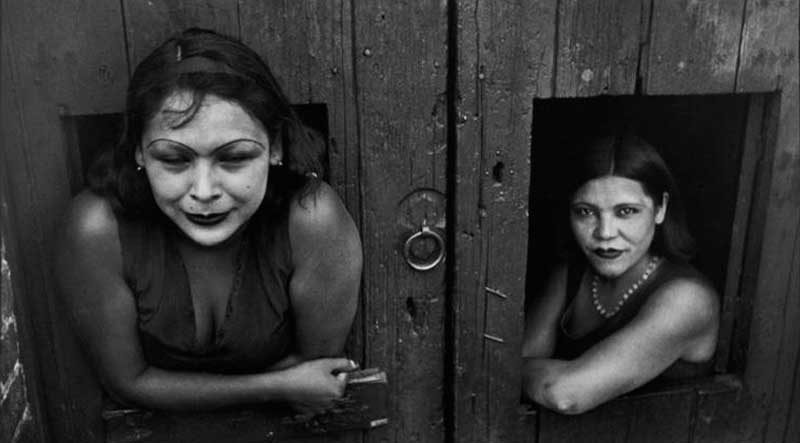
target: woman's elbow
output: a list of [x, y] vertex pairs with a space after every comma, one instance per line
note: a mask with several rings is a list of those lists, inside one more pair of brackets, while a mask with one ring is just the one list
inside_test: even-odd
[[583, 413], [590, 409], [588, 403], [565, 383], [560, 380], [554, 380], [542, 385], [539, 395], [541, 399], [540, 403], [547, 408], [559, 413], [567, 415], [575, 415]]

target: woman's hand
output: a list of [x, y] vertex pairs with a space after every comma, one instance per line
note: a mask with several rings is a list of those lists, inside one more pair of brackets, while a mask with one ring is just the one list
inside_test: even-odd
[[301, 415], [315, 415], [324, 412], [334, 406], [336, 400], [343, 396], [347, 381], [347, 373], [359, 367], [354, 361], [342, 358], [323, 358], [304, 362], [279, 372], [285, 380], [281, 383], [284, 388], [283, 396]]

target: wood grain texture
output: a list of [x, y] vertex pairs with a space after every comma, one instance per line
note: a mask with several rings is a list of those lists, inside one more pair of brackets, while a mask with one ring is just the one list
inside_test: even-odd
[[797, 293], [792, 291], [792, 281], [798, 270], [792, 267], [800, 222], [800, 150], [800, 105], [798, 95], [798, 7], [795, 1], [784, 5], [783, 13], [793, 17], [794, 26], [785, 26], [775, 42], [764, 40], [760, 45], [776, 45], [772, 50], [786, 55], [781, 58], [778, 88], [779, 94], [773, 102], [769, 114], [774, 121], [767, 123], [768, 137], [767, 142], [772, 145], [774, 154], [766, 163], [769, 178], [765, 178], [768, 193], [764, 214], [763, 237], [758, 254], [758, 275], [755, 282], [755, 296], [744, 378], [754, 398], [753, 411], [749, 423], [749, 433], [757, 434], [766, 441], [780, 441], [786, 428], [790, 407], [793, 378], [799, 356], [798, 341], [800, 326], [796, 320], [800, 315], [800, 306], [797, 302]]
[[569, 0], [558, 1], [558, 42], [556, 84], [555, 96], [562, 97], [589, 96], [603, 94], [634, 94], [639, 57], [640, 27], [642, 22], [643, 0], [593, 0], [589, 1]]
[[599, 407], [593, 410], [580, 415], [571, 416], [558, 414], [547, 410], [540, 410], [540, 427], [538, 435], [538, 443], [585, 442], [604, 443], [627, 443], [627, 432], [629, 417], [633, 413], [628, 402], [620, 400]]
[[787, 66], [797, 62], [796, 51], [792, 51], [785, 39], [798, 29], [798, 1], [763, 1], [747, 0], [743, 28], [742, 29], [736, 87], [736, 92], [754, 92], [773, 91], [779, 88]]
[[654, 1], [653, 6], [647, 70], [643, 90], [648, 94], [684, 94], [733, 92], [736, 74], [740, 33], [745, 0], [676, 0], [672, 1]]
[[74, 115], [113, 112], [121, 109], [124, 103], [124, 94], [128, 78], [126, 60], [124, 56], [124, 37], [119, 3], [98, 0], [57, 2], [45, 0], [25, 2], [3, 2], [3, 15], [10, 30], [8, 44], [14, 44], [13, 52], [26, 67], [30, 76], [23, 79], [28, 86], [29, 93], [36, 93], [36, 99], [48, 104], [46, 109], [50, 115]]
[[662, 395], [628, 399], [628, 407], [630, 412], [626, 435], [626, 443], [664, 443], [689, 442], [692, 434], [692, 424], [696, 412], [695, 405], [697, 393], [693, 390], [689, 392], [680, 392], [666, 393]]
[[528, 235], [528, 200], [530, 177], [531, 125], [534, 114], [533, 98], [551, 97], [556, 17], [555, 2], [542, 1], [490, 2], [477, 0], [457, 2], [458, 75], [456, 89], [457, 99], [454, 193], [455, 200], [453, 317], [454, 321], [454, 440], [461, 442], [511, 442], [525, 439], [533, 420], [518, 413], [521, 388], [520, 357]]
[[28, 2], [3, 2], [2, 29], [3, 88], [2, 95], [2, 143], [8, 176], [9, 204], [13, 209], [11, 220], [19, 248], [19, 275], [24, 282], [19, 293], [24, 295], [24, 314], [32, 328], [34, 351], [40, 356], [38, 368], [28, 367], [29, 374], [40, 384], [43, 407], [50, 437], [57, 441], [94, 442], [102, 435], [102, 423], [99, 418], [100, 391], [73, 336], [62, 306], [56, 296], [56, 287], [50, 267], [56, 228], [70, 197], [69, 168], [61, 126], [60, 116], [72, 113], [103, 112], [117, 108], [124, 98], [123, 90], [126, 77], [123, 41], [121, 37], [121, 16], [117, 7], [107, 2], [66, 1], [58, 2], [41, 0]]
[[757, 441], [756, 437], [745, 433], [743, 424], [747, 423], [746, 405], [750, 404], [752, 400], [746, 390], [732, 384], [728, 387], [720, 386], [700, 390], [697, 405], [691, 443], [743, 443]]
[[361, 170], [362, 239], [365, 253], [364, 268], [364, 315], [366, 319], [365, 365], [383, 368], [389, 375], [390, 425], [368, 432], [365, 441], [416, 442], [440, 442], [444, 437], [443, 395], [445, 282], [443, 264], [425, 273], [412, 270], [403, 258], [402, 249], [404, 241], [421, 227], [404, 224], [400, 212], [401, 201], [413, 191], [422, 188], [432, 189], [442, 194], [446, 193], [446, 110], [441, 104], [446, 89], [447, 45], [447, 11], [444, 2], [383, 1], [353, 3], [354, 75], [358, 83], [356, 99]]
[[121, 0], [123, 5], [129, 64], [131, 72], [142, 59], [171, 35], [191, 27], [205, 28], [238, 38], [240, 34], [237, 0]]

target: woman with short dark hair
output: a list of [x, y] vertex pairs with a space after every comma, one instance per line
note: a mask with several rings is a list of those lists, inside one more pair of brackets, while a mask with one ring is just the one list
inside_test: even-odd
[[686, 262], [692, 255], [693, 243], [685, 222], [682, 204], [673, 178], [662, 158], [650, 144], [633, 135], [591, 139], [569, 165], [565, 197], [567, 222], [572, 232], [566, 261], [555, 268], [541, 291], [528, 303], [523, 351], [524, 393], [536, 403], [563, 413], [578, 414], [636, 388], [660, 375], [667, 377], [697, 376], [708, 372], [716, 345], [718, 325], [718, 297], [708, 281]]
[[356, 310], [362, 262], [360, 242], [355, 225], [335, 192], [320, 179], [319, 140], [299, 121], [263, 59], [239, 41], [206, 30], [189, 29], [167, 40], [137, 66], [128, 88], [123, 137], [110, 154], [92, 169], [89, 189], [76, 196], [66, 220], [64, 240], [57, 254], [56, 267], [61, 288], [78, 334], [108, 392], [119, 401], [158, 409], [202, 409], [270, 401], [287, 401], [303, 412], [320, 412], [343, 394], [347, 373], [357, 364], [340, 356]]

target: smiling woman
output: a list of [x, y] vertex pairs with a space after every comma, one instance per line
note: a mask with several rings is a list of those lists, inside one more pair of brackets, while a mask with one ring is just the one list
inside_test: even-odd
[[76, 330], [108, 393], [119, 401], [155, 409], [207, 409], [249, 403], [286, 401], [302, 412], [322, 412], [344, 393], [347, 373], [358, 366], [341, 355], [356, 309], [362, 262], [360, 242], [354, 223], [333, 189], [319, 179], [318, 140], [298, 120], [265, 63], [253, 51], [237, 41], [209, 31], [190, 29], [166, 41], [138, 65], [129, 84], [123, 138], [92, 170], [89, 189], [76, 197], [64, 225], [66, 232], [56, 258], [57, 277]]
[[530, 399], [546, 407], [568, 414], [580, 413], [642, 385], [656, 377], [689, 377], [707, 373], [715, 350], [718, 325], [718, 297], [705, 278], [687, 263], [692, 251], [692, 242], [686, 227], [682, 206], [674, 181], [665, 163], [653, 147], [639, 137], [603, 137], [589, 141], [570, 165], [571, 172], [563, 200], [572, 236], [567, 245], [569, 260], [555, 267], [544, 286], [527, 307], [525, 336], [523, 345], [525, 392]]

